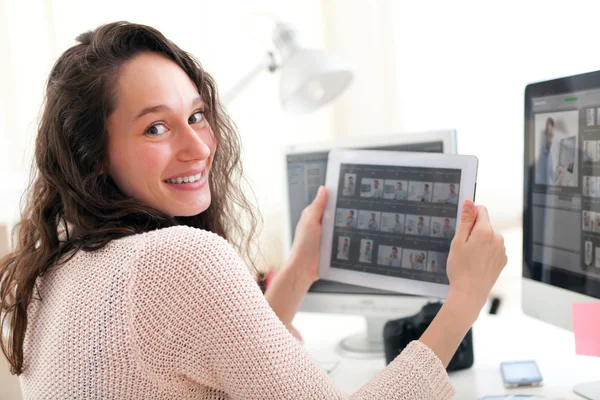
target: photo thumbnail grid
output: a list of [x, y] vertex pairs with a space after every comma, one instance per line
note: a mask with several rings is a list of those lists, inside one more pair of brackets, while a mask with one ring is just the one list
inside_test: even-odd
[[353, 269], [374, 273], [404, 277], [409, 271], [420, 275], [415, 278], [436, 282], [446, 282], [445, 270], [448, 251], [456, 230], [458, 203], [460, 188], [460, 170], [449, 169], [354, 165], [342, 164], [334, 223], [334, 245], [338, 249], [332, 253], [331, 267]]

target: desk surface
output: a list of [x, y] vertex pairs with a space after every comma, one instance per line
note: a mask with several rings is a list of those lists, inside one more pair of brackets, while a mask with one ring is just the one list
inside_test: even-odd
[[[600, 379], [600, 358], [576, 356], [573, 333], [537, 320], [516, 311], [503, 315], [494, 316], [482, 314], [473, 328], [475, 363], [473, 367], [467, 370], [451, 373], [450, 378], [456, 390], [455, 398], [461, 400], [478, 399], [486, 395], [509, 394], [537, 394], [552, 398], [582, 400], [583, 398], [573, 393], [573, 388], [576, 384]], [[371, 360], [358, 360], [342, 357], [334, 350], [339, 340], [349, 335], [363, 331], [365, 327], [364, 319], [359, 316], [309, 313], [298, 313], [293, 324], [304, 337], [306, 350], [319, 362], [328, 362], [339, 361], [339, 366], [332, 375], [333, 379], [344, 392], [352, 394], [384, 368], [385, 364], [384, 358]], [[500, 361], [536, 359], [544, 380], [544, 386], [539, 388], [521, 389], [504, 389], [499, 369]]]
[[[456, 390], [456, 400], [478, 399], [486, 395], [505, 394], [539, 394], [547, 397], [582, 400], [583, 398], [573, 393], [573, 387], [577, 384], [600, 379], [600, 358], [585, 357], [575, 355], [575, 346], [573, 333], [524, 315], [521, 311], [521, 264], [522, 232], [519, 226], [503, 231], [509, 262], [491, 293], [503, 298], [499, 316], [481, 314], [473, 329], [475, 360], [474, 366], [467, 370], [451, 373], [450, 378]], [[340, 388], [348, 394], [353, 393], [385, 367], [385, 358], [364, 361], [341, 357], [335, 350], [338, 342], [347, 336], [365, 331], [365, 320], [362, 316], [307, 313], [298, 313], [293, 324], [303, 336], [307, 350], [319, 362], [340, 361], [339, 366], [332, 376]], [[499, 367], [502, 361], [529, 360], [536, 360], [544, 379], [544, 387], [527, 389], [504, 389]]]

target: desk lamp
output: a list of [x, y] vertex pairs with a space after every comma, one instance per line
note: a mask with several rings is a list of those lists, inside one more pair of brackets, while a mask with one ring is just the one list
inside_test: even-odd
[[297, 114], [310, 112], [329, 102], [343, 91], [349, 84], [353, 75], [349, 67], [332, 52], [322, 49], [313, 49], [304, 47], [300, 42], [296, 31], [288, 24], [277, 22], [272, 36], [277, 52], [269, 52], [262, 61], [250, 71], [223, 96], [223, 101], [226, 105], [261, 72], [266, 69], [271, 73], [281, 70], [280, 85], [280, 101], [283, 109], [288, 112]]

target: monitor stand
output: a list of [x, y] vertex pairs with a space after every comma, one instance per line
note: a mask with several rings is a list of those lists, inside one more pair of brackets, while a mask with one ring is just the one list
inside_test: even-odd
[[384, 358], [383, 329], [385, 323], [391, 318], [387, 317], [365, 317], [367, 327], [366, 331], [359, 334], [342, 339], [338, 345], [337, 349], [340, 355], [352, 358], [363, 359]]
[[575, 393], [589, 400], [600, 400], [600, 381], [596, 381], [594, 382], [590, 382], [577, 385], [574, 389]]

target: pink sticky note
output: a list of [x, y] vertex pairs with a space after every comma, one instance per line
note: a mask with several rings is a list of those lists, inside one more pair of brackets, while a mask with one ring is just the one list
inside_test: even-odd
[[591, 303], [574, 303], [572, 309], [574, 334], [575, 332], [576, 352], [579, 355], [594, 356], [600, 357], [600, 302], [595, 302]]

